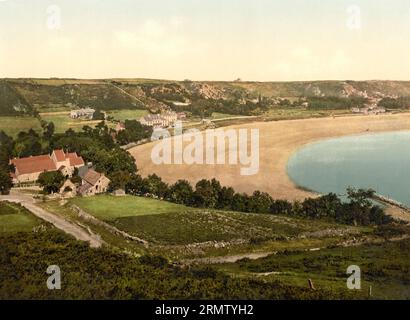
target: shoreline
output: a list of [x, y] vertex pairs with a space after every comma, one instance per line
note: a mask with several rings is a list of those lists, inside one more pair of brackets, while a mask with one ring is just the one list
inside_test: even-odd
[[168, 183], [173, 183], [179, 179], [185, 179], [194, 184], [201, 179], [209, 179], [216, 178], [225, 186], [232, 186], [237, 192], [245, 192], [249, 194], [256, 190], [267, 192], [277, 199], [286, 199], [291, 201], [302, 200], [308, 197], [316, 197], [318, 193], [302, 189], [291, 180], [287, 172], [287, 164], [290, 157], [302, 146], [329, 138], [385, 132], [393, 132], [410, 130], [410, 113], [399, 113], [401, 114], [378, 115], [366, 115], [362, 116], [352, 115], [341, 117], [332, 117], [260, 122], [255, 122], [247, 124], [229, 126], [221, 129], [259, 129], [260, 135], [260, 161], [259, 172], [252, 176], [240, 176], [240, 165], [204, 165], [196, 164], [192, 165], [178, 164], [154, 165], [150, 157], [152, 148], [157, 142], [137, 146], [128, 150], [136, 160], [139, 173], [143, 176], [155, 173]]

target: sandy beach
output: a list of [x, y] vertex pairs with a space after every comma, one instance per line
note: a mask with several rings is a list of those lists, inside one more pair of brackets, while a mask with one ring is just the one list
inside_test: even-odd
[[260, 122], [227, 127], [223, 129], [245, 129], [258, 128], [260, 133], [260, 165], [258, 174], [250, 176], [240, 176], [240, 165], [215, 165], [197, 164], [193, 165], [179, 164], [155, 165], [151, 159], [151, 150], [156, 142], [135, 147], [129, 150], [136, 160], [139, 173], [144, 176], [155, 172], [166, 182], [171, 183], [183, 178], [194, 184], [199, 180], [204, 178], [208, 179], [217, 178], [224, 186], [231, 186], [237, 191], [251, 193], [255, 190], [259, 190], [267, 192], [277, 199], [302, 200], [312, 194], [295, 186], [288, 176], [286, 167], [289, 158], [299, 148], [305, 144], [323, 139], [348, 135], [363, 134], [369, 134], [379, 132], [410, 130], [410, 113], [405, 114], [337, 117], [268, 122]]

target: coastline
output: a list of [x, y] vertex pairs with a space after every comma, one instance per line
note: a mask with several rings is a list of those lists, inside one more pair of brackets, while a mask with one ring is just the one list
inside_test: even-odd
[[152, 147], [158, 142], [153, 142], [135, 147], [128, 150], [136, 160], [139, 173], [143, 176], [154, 173], [158, 174], [166, 183], [173, 183], [179, 179], [185, 179], [194, 184], [199, 180], [217, 178], [224, 185], [233, 187], [236, 191], [250, 193], [256, 190], [268, 192], [276, 199], [301, 200], [307, 197], [316, 197], [317, 193], [302, 189], [293, 183], [287, 173], [287, 164], [290, 157], [301, 147], [307, 144], [325, 139], [351, 135], [410, 130], [410, 113], [399, 113], [401, 114], [376, 115], [333, 117], [275, 121], [269, 122], [258, 122], [226, 127], [222, 129], [245, 129], [258, 128], [260, 133], [260, 161], [259, 172], [252, 176], [240, 176], [240, 165], [204, 165], [196, 164], [192, 165], [178, 164], [155, 165], [150, 158]]

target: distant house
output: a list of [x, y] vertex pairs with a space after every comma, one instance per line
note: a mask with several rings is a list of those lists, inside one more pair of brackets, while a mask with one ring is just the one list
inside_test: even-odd
[[187, 116], [185, 112], [181, 112], [177, 113], [177, 118], [178, 120], [182, 120], [186, 119]]
[[166, 127], [169, 125], [169, 121], [168, 121], [162, 117], [161, 116], [160, 114], [151, 114], [140, 118], [140, 123], [147, 126], [156, 127]]
[[185, 118], [186, 117], [185, 113], [179, 113], [179, 114], [173, 111], [167, 111], [160, 114], [150, 114], [140, 118], [139, 122], [144, 125], [149, 126], [156, 128], [161, 128], [168, 127], [172, 125], [178, 120], [181, 118]]
[[82, 184], [77, 189], [77, 194], [84, 196], [92, 196], [98, 194], [107, 192], [110, 181], [103, 173], [100, 173], [91, 168], [85, 166], [79, 169], [79, 175], [82, 179]]
[[377, 107], [371, 110], [372, 115], [373, 114], [381, 114], [386, 113], [386, 109], [381, 107]]
[[74, 173], [75, 168], [79, 168], [84, 165], [83, 158], [75, 153], [66, 153], [62, 150], [54, 150], [51, 155], [46, 155], [34, 156], [23, 158], [19, 158], [11, 159], [9, 163], [15, 166], [15, 172], [11, 174], [14, 183], [33, 182], [37, 181], [42, 172], [59, 171], [63, 173], [63, 175], [70, 177]]
[[119, 124], [118, 122], [115, 128], [115, 130], [117, 133], [121, 131], [125, 130], [125, 124], [123, 122], [119, 122]]
[[84, 108], [82, 109], [74, 110], [70, 112], [70, 118], [75, 119], [81, 118], [82, 119], [92, 120], [95, 112], [95, 109], [89, 108]]

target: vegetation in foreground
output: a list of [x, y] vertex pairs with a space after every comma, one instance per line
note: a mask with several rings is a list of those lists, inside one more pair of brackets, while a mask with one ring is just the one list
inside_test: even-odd
[[[371, 283], [374, 287], [374, 298], [406, 298], [408, 280], [408, 242], [402, 241], [379, 245], [373, 245], [343, 248], [331, 248], [321, 251], [283, 251], [263, 259], [253, 261], [243, 260], [236, 264], [227, 264], [210, 267], [199, 265], [187, 267], [171, 264], [160, 256], [143, 256], [136, 258], [133, 254], [120, 252], [109, 246], [99, 249], [91, 249], [87, 244], [79, 242], [33, 217], [34, 223], [27, 220], [19, 221], [20, 227], [0, 232], [0, 299], [7, 299], [357, 299], [367, 298], [367, 290], [355, 291], [347, 290], [345, 286], [345, 264], [349, 263], [362, 265], [365, 273], [364, 287]], [[185, 227], [188, 221], [197, 226], [197, 231], [208, 227], [209, 234], [218, 234], [217, 225], [221, 228], [220, 232], [229, 238], [230, 234], [262, 232], [266, 235], [279, 234], [298, 234], [309, 227], [312, 233], [319, 228], [319, 223], [325, 228], [326, 223], [319, 221], [313, 225], [308, 220], [268, 215], [221, 212], [215, 212], [215, 221], [207, 220], [210, 216], [201, 214], [198, 209], [188, 208], [184, 220], [176, 211], [154, 215], [140, 215], [135, 218], [150, 218], [147, 225], [152, 225], [151, 231], [162, 235], [166, 225]], [[46, 282], [48, 276], [45, 272], [47, 266], [58, 264], [62, 271], [62, 290], [52, 291], [47, 289]], [[26, 209], [14, 204], [3, 202], [0, 209], [2, 216], [7, 217], [18, 214], [31, 215]], [[382, 237], [401, 236], [409, 231], [390, 225], [376, 228]], [[313, 279], [317, 290], [308, 289], [307, 278]], [[379, 295], [380, 288], [387, 288], [383, 296]], [[291, 247], [293, 241], [286, 241], [286, 248]], [[140, 199], [160, 203], [164, 201], [149, 199]], [[139, 198], [130, 197], [124, 201]], [[189, 234], [189, 230], [184, 230], [184, 234]], [[384, 287], [378, 285], [384, 283], [388, 284]], [[279, 276], [270, 273], [280, 272]], [[173, 235], [181, 234], [180, 230]], [[112, 201], [120, 199], [112, 197]]]
[[0, 202], [0, 234], [11, 234], [17, 232], [22, 232], [24, 231], [29, 232], [38, 227], [42, 225], [47, 225], [43, 221], [37, 218], [21, 206], [17, 204], [13, 204], [8, 202]]
[[278, 281], [302, 288], [306, 286], [308, 278], [312, 280], [316, 289], [331, 288], [335, 290], [344, 290], [346, 286], [346, 271], [349, 265], [356, 265], [360, 267], [362, 280], [361, 285], [361, 293], [366, 295], [371, 285], [372, 297], [378, 299], [410, 299], [410, 239], [406, 239], [399, 241], [393, 241], [376, 244], [367, 244], [358, 246], [330, 248], [318, 251], [284, 251], [267, 257], [252, 261], [247, 258], [236, 263], [217, 266], [219, 270], [248, 278], [264, 279], [268, 281]]
[[[18, 233], [11, 235], [0, 235], [0, 299], [338, 299], [359, 296], [348, 292], [336, 292], [329, 290], [313, 290], [291, 286], [278, 282], [267, 282], [260, 280], [235, 278], [205, 267], [184, 268], [172, 265], [160, 257], [144, 256], [140, 258], [133, 258], [126, 254], [114, 253], [107, 249], [91, 249], [85, 244], [75, 241], [60, 232], [49, 230], [36, 233]], [[61, 290], [48, 290], [46, 286], [47, 275], [46, 270], [49, 265], [58, 265], [62, 272]]]

